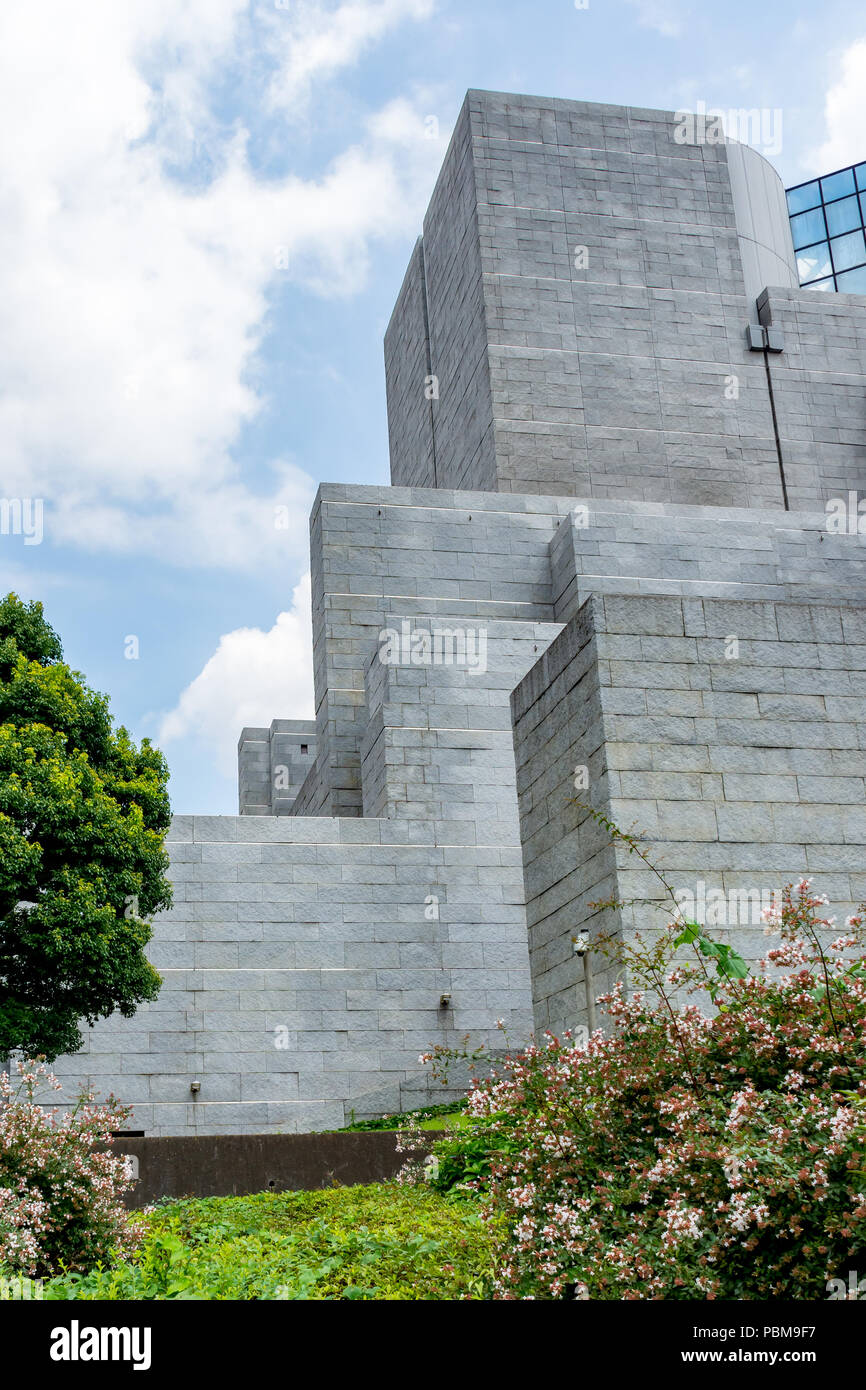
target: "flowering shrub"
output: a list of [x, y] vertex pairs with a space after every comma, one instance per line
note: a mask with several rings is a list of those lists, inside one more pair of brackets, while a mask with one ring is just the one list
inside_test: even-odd
[[112, 1099], [105, 1105], [94, 1105], [85, 1095], [66, 1113], [37, 1104], [34, 1097], [44, 1084], [58, 1091], [61, 1085], [41, 1063], [18, 1063], [16, 1081], [0, 1072], [0, 1265], [26, 1275], [44, 1275], [61, 1269], [86, 1271], [115, 1252], [126, 1253], [136, 1247], [141, 1228], [125, 1211], [120, 1198], [131, 1185], [122, 1157], [98, 1149], [109, 1142], [112, 1130], [126, 1121], [130, 1112]]
[[[769, 910], [767, 930], [778, 938], [754, 975], [729, 947], [720, 947], [696, 924], [673, 925], [650, 950], [639, 944], [628, 961], [644, 990], [626, 997], [621, 985], [600, 1001], [611, 1023], [578, 1046], [568, 1034], [525, 1049], [473, 1086], [467, 1107], [475, 1123], [438, 1146], [439, 1170], [430, 1180], [441, 1189], [467, 1183], [482, 1192], [485, 1214], [506, 1230], [495, 1296], [502, 1298], [689, 1299], [824, 1299], [828, 1279], [864, 1264], [866, 1245], [866, 1125], [866, 969], [859, 916], [825, 950], [821, 937], [834, 923], [817, 915], [824, 902], [806, 880], [785, 890], [780, 907]], [[671, 965], [677, 950], [694, 947], [694, 963]], [[702, 991], [716, 1011], [702, 1012], [688, 992]], [[673, 992], [683, 990], [687, 1003], [676, 1004]]]
[[0, 1267], [8, 1266], [14, 1269], [31, 1271], [35, 1269], [39, 1253], [38, 1237], [45, 1229], [46, 1204], [38, 1199], [27, 1196], [12, 1188], [0, 1187]]

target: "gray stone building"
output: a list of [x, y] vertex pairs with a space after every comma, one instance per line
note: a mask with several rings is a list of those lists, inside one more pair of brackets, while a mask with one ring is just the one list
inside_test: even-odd
[[314, 1129], [423, 1102], [430, 1086], [418, 1055], [436, 1041], [500, 1045], [499, 1018], [516, 1044], [536, 1030], [586, 1023], [584, 964], [573, 938], [652, 920], [652, 908], [596, 911], [595, 901], [659, 896], [659, 885], [607, 840], [582, 803], [645, 835], [652, 855], [698, 913], [712, 900], [719, 929], [752, 958], [762, 951], [761, 901], [791, 878], [812, 873], [840, 912], [866, 898], [866, 568], [857, 489], [866, 479], [866, 297], [799, 289], [783, 187], [771, 165], [747, 146], [709, 141], [693, 121], [688, 140], [675, 113], [474, 91], [468, 93], [385, 337], [392, 487], [322, 485], [311, 516], [316, 721], [281, 720], [240, 734], [240, 815], [175, 818], [170, 844], [176, 905], [156, 921], [150, 956], [165, 978], [156, 1003], [91, 1028], [84, 1051], [57, 1064], [59, 1075], [133, 1102], [135, 1127], [153, 1135]]

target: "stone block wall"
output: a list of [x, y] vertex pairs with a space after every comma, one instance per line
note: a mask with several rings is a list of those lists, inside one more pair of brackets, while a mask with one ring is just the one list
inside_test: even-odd
[[244, 815], [280, 815], [292, 813], [299, 791], [315, 762], [316, 748], [316, 727], [313, 721], [275, 719], [268, 728], [243, 728], [238, 744], [239, 814]]
[[[619, 924], [610, 913], [597, 914], [589, 904], [616, 896], [618, 888], [616, 852], [608, 837], [580, 804], [589, 802], [606, 812], [610, 802], [602, 702], [600, 658], [596, 624], [599, 600], [589, 598], [514, 691], [511, 701], [535, 1029], [557, 1031], [587, 1024], [583, 961], [574, 953], [574, 938], [592, 922], [595, 931], [616, 932]], [[612, 979], [597, 963], [594, 984], [600, 992]]]
[[238, 798], [240, 814], [255, 815], [266, 815], [271, 813], [272, 798], [271, 789], [270, 744], [270, 729], [261, 727], [244, 727], [238, 741]]
[[434, 400], [430, 351], [423, 241], [418, 238], [385, 335], [385, 353], [391, 365], [392, 386], [387, 399], [389, 437], [392, 441], [401, 481], [406, 486], [435, 487], [437, 483], [433, 425]]
[[[436, 378], [437, 398], [432, 401], [433, 448], [436, 461], [436, 486], [486, 492], [497, 488], [486, 309], [486, 296], [480, 240], [478, 194], [475, 172], [475, 130], [468, 99], [460, 114], [424, 220], [421, 265], [424, 277], [427, 313], [429, 370]], [[391, 481], [399, 486], [411, 480], [399, 466]], [[404, 377], [404, 388], [414, 397], [418, 384]]]
[[[411, 620], [393, 618], [385, 630], [399, 634], [408, 660], [384, 664], [377, 648], [367, 670], [367, 705], [369, 720], [362, 747], [362, 777], [365, 815], [378, 814], [390, 819], [417, 822], [433, 819], [458, 843], [471, 834], [493, 843], [518, 844], [518, 831], [509, 700], [512, 688], [560, 628], [555, 624], [493, 620], [470, 625], [416, 616]], [[430, 637], [434, 655], [445, 658], [440, 662], [422, 660]]]
[[551, 537], [550, 552], [555, 618], [566, 622], [590, 593], [651, 593], [753, 599], [844, 600], [866, 596], [866, 538], [857, 534], [832, 534], [823, 513], [788, 513], [590, 500], [577, 503], [569, 515], [559, 521]]
[[569, 509], [565, 499], [505, 498], [494, 493], [457, 493], [451, 490], [323, 485], [318, 492], [311, 522], [315, 702], [317, 713], [317, 761], [295, 803], [295, 814], [362, 815], [361, 759], [368, 718], [365, 675], [382, 631], [394, 622], [419, 618], [447, 626], [484, 625], [495, 620], [552, 622], [553, 615], [548, 547], [555, 521]]
[[413, 488], [398, 489], [326, 485], [319, 489], [313, 515], [313, 609], [318, 759], [294, 805], [294, 814], [363, 814], [362, 762], [373, 742], [380, 692], [374, 699], [364, 682], [382, 630], [406, 620], [476, 628], [502, 622], [564, 622], [593, 591], [698, 594], [751, 598], [837, 598], [866, 593], [864, 537], [829, 534], [823, 514], [772, 512], [587, 498], [538, 497]]
[[[156, 920], [151, 956], [166, 980], [156, 1003], [90, 1029], [85, 1050], [59, 1064], [65, 1080], [115, 1091], [135, 1104], [134, 1126], [150, 1134], [235, 1133], [334, 1127], [346, 1117], [395, 1110], [431, 1098], [419, 1055], [434, 1043], [463, 1037], [496, 1045], [496, 1018], [505, 1017], [514, 1043], [527, 1039], [532, 1027], [531, 960], [538, 1027], [582, 1021], [583, 969], [570, 944], [597, 899], [648, 894], [577, 805], [574, 767], [587, 766], [592, 804], [649, 833], [653, 850], [681, 883], [764, 887], [786, 872], [814, 869], [834, 901], [857, 900], [862, 778], [857, 694], [860, 608], [866, 601], [862, 536], [828, 536], [817, 516], [598, 500], [329, 485], [320, 489], [313, 520], [317, 755], [288, 813], [176, 819], [170, 845], [176, 906]], [[473, 632], [475, 660], [463, 662], [380, 658], [384, 632], [401, 638]], [[276, 721], [268, 731], [246, 731], [261, 768], [286, 758], [285, 739], [314, 751], [311, 724]], [[740, 639], [738, 660], [723, 659], [722, 638]]]
[[135, 1108], [129, 1127], [153, 1135], [289, 1132], [339, 1127], [352, 1119], [412, 1107], [430, 1098], [430, 1083], [418, 1055], [436, 1042], [456, 1044], [467, 1032], [494, 1049], [501, 1041], [494, 1020], [506, 1018], [511, 1036], [524, 1037], [530, 1031], [528, 970], [519, 846], [513, 843], [454, 843], [450, 827], [366, 818], [175, 817], [169, 843], [175, 906], [158, 917], [148, 955], [164, 978], [160, 995], [129, 1020], [113, 1017], [87, 1030], [84, 1050], [55, 1064], [68, 1093], [85, 1084], [103, 1098], [112, 1090]]
[[844, 294], [822, 294], [807, 290], [772, 288], [760, 300], [761, 321], [781, 331], [784, 351], [768, 355], [767, 367], [772, 389], [788, 496], [792, 509], [823, 510], [829, 498], [846, 498], [850, 490], [866, 493], [866, 296]]
[[[786, 243], [790, 235], [779, 176], [754, 152], [737, 160], [733, 186], [726, 145], [677, 143], [675, 113], [487, 92], [469, 91], [385, 342], [393, 483], [434, 481], [425, 461], [432, 450], [440, 486], [546, 495], [586, 496], [781, 508], [784, 504], [764, 358], [746, 348], [745, 326], [756, 319], [754, 296], [745, 283], [740, 246], [752, 251], [759, 246], [748, 192], [759, 168], [764, 224], [775, 215]], [[437, 375], [439, 397], [432, 404], [432, 447], [420, 442], [415, 422], [428, 372]], [[422, 318], [408, 307], [425, 296], [428, 328], [423, 350], [411, 335], [423, 331]], [[778, 267], [784, 286], [794, 283], [792, 267], [776, 253], [760, 263]], [[778, 184], [779, 198], [769, 205], [767, 185]], [[424, 361], [424, 377], [410, 364]]]
[[[654, 930], [667, 920], [667, 909], [645, 906], [595, 912], [590, 902], [644, 898], [663, 901], [659, 881], [621, 846], [615, 848], [579, 801], [588, 803], [626, 831], [642, 834], [651, 857], [677, 891], [690, 892], [699, 916], [701, 900], [724, 904], [713, 930], [752, 960], [765, 948], [759, 911], [784, 884], [811, 875], [840, 919], [866, 898], [866, 701], [866, 609], [861, 605], [604, 595], [589, 598], [513, 693], [512, 706], [536, 1028], [585, 1020], [581, 964], [571, 945], [575, 932]], [[574, 768], [588, 768], [587, 791], [574, 790]]]

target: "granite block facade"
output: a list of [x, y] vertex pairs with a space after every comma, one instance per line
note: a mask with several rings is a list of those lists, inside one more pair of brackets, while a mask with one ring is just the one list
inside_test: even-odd
[[160, 915], [148, 954], [164, 978], [160, 996], [129, 1020], [112, 1018], [89, 1029], [85, 1050], [56, 1064], [57, 1075], [71, 1088], [84, 1083], [105, 1097], [111, 1090], [135, 1108], [130, 1127], [151, 1134], [291, 1132], [339, 1127], [351, 1119], [412, 1107], [429, 1092], [419, 1055], [434, 1042], [457, 1044], [466, 1032], [497, 1046], [496, 1018], [504, 1017], [517, 1037], [531, 1029], [519, 845], [512, 843], [454, 843], [449, 826], [427, 821], [415, 830], [396, 820], [283, 817], [192, 817], [176, 816], [169, 842], [175, 895], [174, 908]]
[[[866, 611], [859, 605], [595, 594], [586, 600], [511, 696], [536, 1030], [586, 1024], [582, 961], [572, 948], [575, 934], [649, 935], [671, 917], [660, 882], [623, 845], [613, 845], [590, 813], [589, 806], [640, 838], [676, 893], [687, 893], [696, 919], [710, 922], [713, 932], [754, 961], [765, 949], [760, 911], [785, 884], [810, 875], [828, 895], [839, 918], [866, 900], [866, 699], [862, 694], [866, 656]], [[592, 903], [656, 899], [658, 910], [644, 906], [597, 910]], [[601, 988], [613, 978], [602, 962], [596, 973]], [[575, 770], [587, 769], [579, 790], [575, 790]]]
[[272, 720], [268, 728], [243, 728], [238, 744], [239, 813], [250, 815], [290, 814], [293, 810], [298, 793], [315, 761], [316, 747], [316, 726], [314, 721], [286, 720]]
[[[866, 472], [866, 298], [797, 290], [784, 198], [773, 168], [746, 146], [678, 143], [675, 114], [474, 91], [467, 96], [386, 334], [385, 351], [393, 487], [322, 484], [310, 520], [315, 719], [244, 729], [239, 742], [239, 816], [176, 818], [169, 845], [176, 903], [156, 920], [150, 953], [165, 982], [155, 1004], [90, 1028], [83, 1051], [58, 1063], [60, 1076], [130, 1100], [146, 1134], [204, 1134], [335, 1128], [350, 1118], [417, 1106], [432, 1096], [419, 1056], [438, 1041], [496, 1045], [501, 1017], [515, 1045], [536, 1029], [586, 1023], [585, 968], [571, 941], [580, 930], [633, 932], [635, 913], [592, 908], [608, 898], [655, 897], [657, 881], [635, 870], [584, 806], [637, 830], [678, 889], [729, 898], [735, 921], [721, 925], [749, 958], [761, 949], [751, 900], [808, 871], [841, 909], [865, 898], [866, 561], [857, 500]], [[824, 505], [842, 497], [854, 524], [831, 527]], [[592, 960], [597, 990], [612, 982], [602, 958]], [[761, 328], [781, 333], [781, 351], [770, 351]]]
[[[678, 113], [472, 91], [467, 96], [385, 343], [393, 483], [509, 492], [775, 509], [810, 509], [847, 488], [866, 460], [864, 304], [861, 296], [841, 296], [838, 305], [798, 287], [782, 183], [771, 164], [739, 143], [679, 143]], [[780, 356], [750, 350], [744, 330], [760, 317], [782, 329], [784, 348]], [[428, 375], [436, 376], [438, 397], [425, 415], [425, 445], [420, 448], [416, 423]], [[407, 307], [421, 299], [427, 306], [426, 319]], [[757, 309], [767, 285], [772, 298]]]

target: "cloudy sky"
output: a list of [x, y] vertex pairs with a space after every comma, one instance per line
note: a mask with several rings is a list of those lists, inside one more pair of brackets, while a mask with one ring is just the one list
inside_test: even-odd
[[309, 625], [308, 514], [319, 481], [388, 482], [382, 335], [461, 100], [468, 86], [666, 108], [762, 106], [783, 111], [782, 151], [773, 158], [787, 184], [866, 158], [866, 21], [861, 0], [728, 0], [724, 6], [668, 0], [498, 0], [209, 0], [3, 0], [0, 23], [0, 498], [44, 499], [44, 539], [0, 534], [0, 590], [42, 599], [72, 663], [110, 697], [118, 720], [160, 742], [171, 762], [173, 803], [179, 813], [235, 811], [234, 748], [242, 724], [313, 715]]

